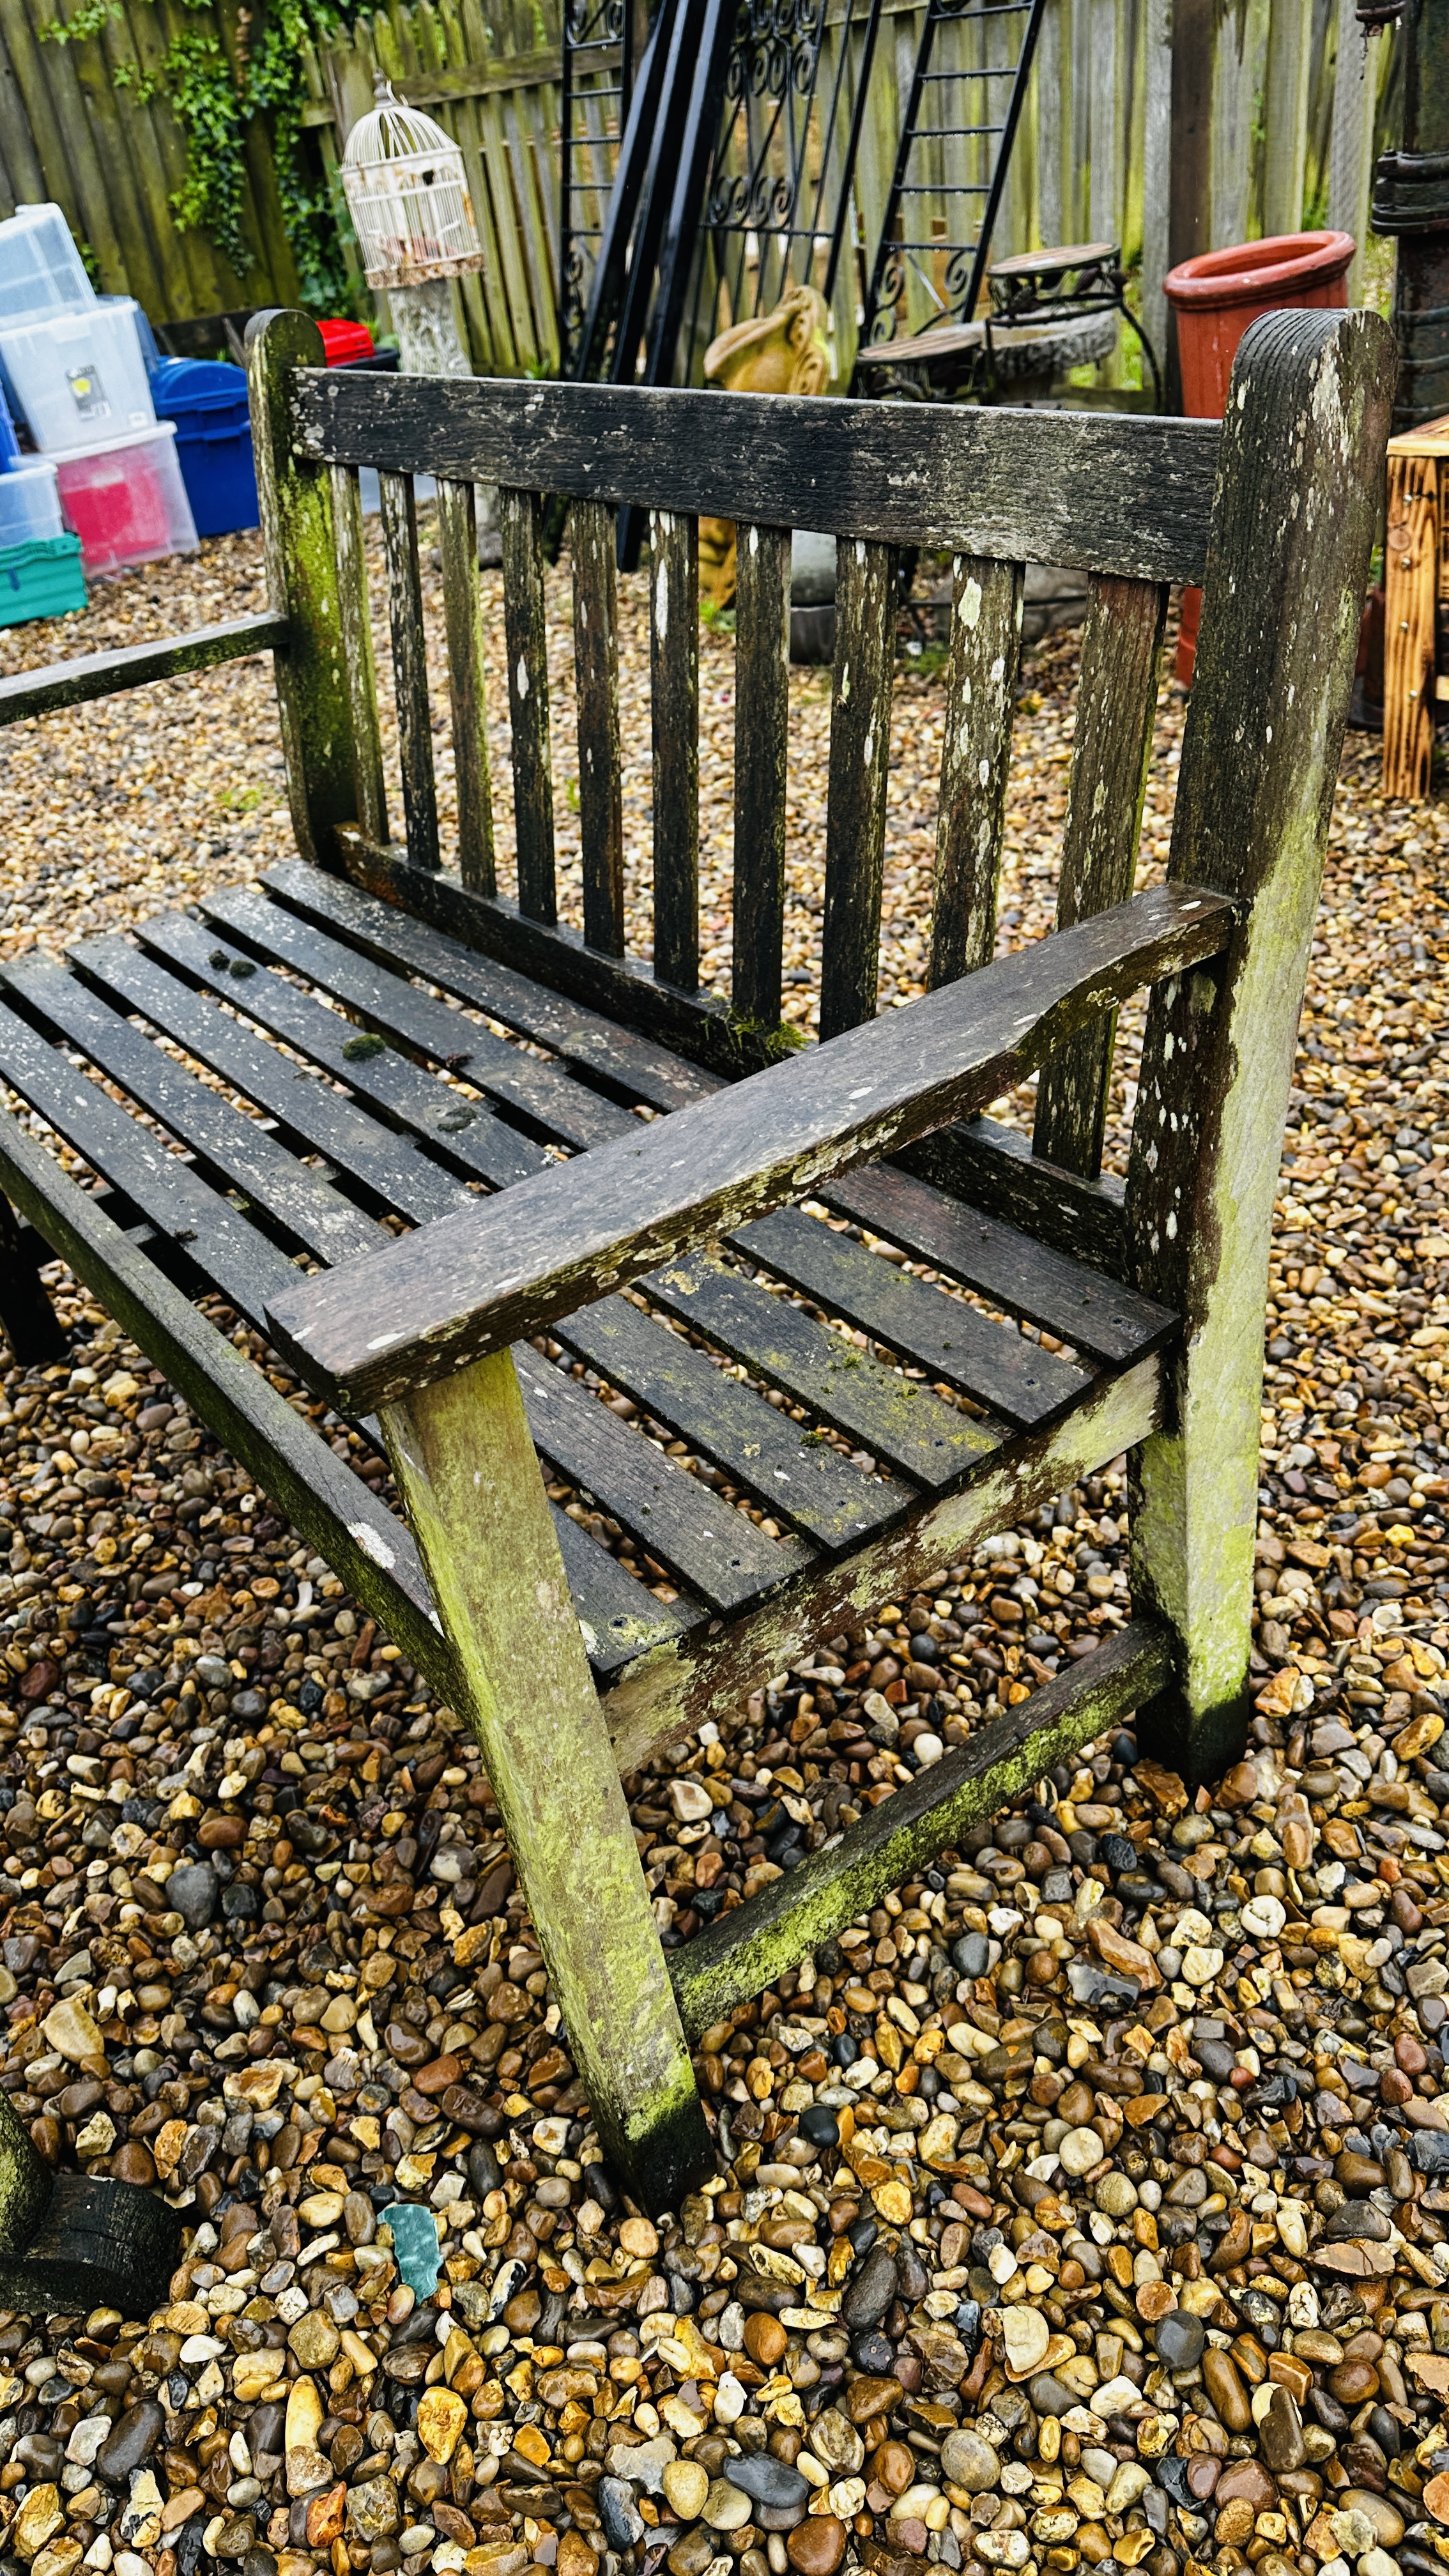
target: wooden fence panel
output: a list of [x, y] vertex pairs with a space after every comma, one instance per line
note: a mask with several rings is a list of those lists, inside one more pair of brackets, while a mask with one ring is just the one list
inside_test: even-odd
[[[172, 198], [187, 179], [187, 148], [159, 80], [161, 63], [178, 35], [213, 32], [235, 60], [236, 10], [229, 0], [209, 14], [174, 0], [131, 0], [94, 36], [63, 45], [45, 35], [66, 0], [0, 0], [0, 215], [22, 203], [51, 198], [61, 205], [103, 292], [133, 294], [157, 325], [271, 301], [296, 302], [300, 292], [265, 136], [255, 125], [247, 139], [240, 227], [254, 259], [241, 274], [201, 229], [179, 230]], [[133, 64], [142, 76], [141, 90], [128, 75]]]
[[[129, 0], [95, 38], [60, 46], [42, 32], [76, 0], [0, 0], [0, 214], [44, 196], [61, 203], [104, 291], [134, 293], [157, 324], [299, 296], [265, 126], [257, 119], [247, 133], [242, 229], [254, 258], [239, 274], [201, 230], [180, 231], [172, 200], [187, 178], [186, 144], [166, 101], [159, 68], [177, 33], [215, 33], [235, 61], [244, 0]], [[553, 373], [558, 367], [560, 0], [392, 0], [303, 64], [304, 122], [333, 174], [349, 129], [370, 107], [379, 68], [455, 137], [463, 152], [486, 259], [458, 288], [458, 310], [471, 360], [479, 373]], [[1140, 270], [1140, 311], [1155, 346], [1162, 349], [1171, 167], [1171, 0], [1049, 0], [996, 235], [998, 253], [1093, 236], [1114, 238]], [[1326, 217], [1361, 235], [1366, 219], [1375, 101], [1383, 96], [1390, 46], [1371, 48], [1366, 71], [1351, 0], [1245, 0], [1215, 13], [1205, 228], [1211, 244]], [[865, 268], [876, 244], [923, 15], [922, 0], [886, 0], [832, 309], [836, 383], [850, 380]], [[832, 203], [858, 88], [864, 39], [853, 0], [827, 0], [819, 102], [830, 98], [841, 45], [849, 57], [833, 132], [814, 149], [829, 160], [823, 202]], [[576, 153], [580, 195], [597, 203], [586, 164], [608, 170], [617, 103], [599, 100], [597, 146]], [[943, 191], [977, 175], [975, 144], [944, 148], [931, 184]], [[945, 41], [978, 62], [1002, 35], [973, 13]], [[908, 228], [942, 231], [962, 202], [947, 195], [916, 200]], [[935, 314], [930, 291], [914, 283], [905, 323], [919, 329]], [[150, 97], [116, 78], [133, 61], [152, 84]]]

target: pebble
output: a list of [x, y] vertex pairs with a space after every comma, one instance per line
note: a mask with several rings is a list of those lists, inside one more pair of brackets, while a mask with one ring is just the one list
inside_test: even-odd
[[1039, 2369], [1046, 2356], [1050, 2341], [1050, 2328], [1044, 2315], [1035, 2307], [1019, 2302], [1006, 2309], [1003, 2326], [1003, 2341], [1008, 2370], [1014, 2379], [1026, 2378]]
[[860, 2329], [875, 2325], [885, 2314], [897, 2294], [897, 2270], [895, 2258], [886, 2246], [878, 2244], [870, 2252], [842, 2296], [840, 2310], [843, 2321], [852, 2328]]
[[1178, 2308], [1160, 2319], [1154, 2329], [1154, 2343], [1157, 2354], [1166, 2369], [1185, 2372], [1195, 2367], [1201, 2359], [1206, 2340], [1206, 2328], [1202, 2319]]
[[1246, 2432], [1252, 2419], [1249, 2401], [1236, 2365], [1229, 2353], [1210, 2348], [1203, 2356], [1201, 2367], [1204, 2384], [1210, 2398], [1228, 2431], [1235, 2434]]
[[1001, 2465], [1000, 2457], [993, 2445], [969, 2427], [962, 2427], [947, 2433], [942, 2445], [941, 2460], [943, 2474], [953, 2483], [973, 2495], [991, 2491], [998, 2483]]
[[165, 2429], [165, 2412], [158, 2402], [147, 2399], [128, 2408], [117, 2418], [111, 2431], [94, 2458], [95, 2471], [109, 2484], [120, 2486], [149, 2458]]
[[207, 1862], [199, 1862], [174, 1869], [165, 1882], [167, 1904], [181, 1916], [189, 1931], [199, 1931], [210, 1923], [216, 1910], [220, 1887], [215, 1869]]
[[785, 2544], [788, 2561], [802, 2576], [834, 2576], [845, 2554], [847, 2534], [843, 2523], [834, 2513], [808, 2517], [789, 2534]]
[[[29, 2560], [33, 2576], [70, 2576], [92, 2542], [69, 2480], [93, 2475], [117, 2576], [147, 2576], [164, 2546], [195, 2576], [197, 2542], [245, 2576], [301, 2576], [341, 2542], [447, 2576], [598, 2576], [601, 2552], [666, 2555], [672, 2576], [705, 2576], [734, 2534], [743, 2576], [832, 2575], [848, 2552], [979, 2568], [1094, 2565], [1091, 2518], [1050, 2540], [1028, 2528], [1049, 2449], [1149, 2576], [1265, 2545], [1258, 2576], [1293, 2576], [1304, 2529], [1351, 2531], [1359, 2576], [1398, 2576], [1408, 2463], [1442, 2412], [1432, 2342], [1394, 2334], [1433, 2303], [1393, 2224], [1449, 2180], [1449, 2133], [1437, 2130], [1449, 1988], [1436, 1941], [1446, 1693], [1439, 1398], [1414, 1392], [1444, 1323], [1445, 1273], [1398, 1221], [1391, 1322], [1333, 1274], [1297, 1293], [1341, 1165], [1277, 1249], [1272, 1334], [1327, 1349], [1357, 1412], [1269, 1358], [1280, 1446], [1263, 1457], [1252, 1732], [1246, 1755], [1197, 1807], [1122, 1734], [1073, 1757], [710, 2040], [718, 2171], [665, 2221], [626, 2208], [604, 2164], [472, 1745], [140, 1358], [67, 1286], [68, 1368], [3, 1376], [0, 1501], [10, 1498], [9, 1699], [0, 1698], [0, 1970], [11, 2096], [53, 2159], [173, 2193], [187, 2237], [170, 2303], [149, 2322], [45, 2320], [7, 2358], [44, 2426], [112, 2370], [116, 2427], [26, 2435], [19, 2514], [51, 2488], [59, 2510]], [[966, 1567], [944, 1567], [877, 1627], [824, 1643], [813, 1668], [630, 1783], [651, 1890], [672, 1942], [719, 1914], [770, 1851], [767, 1792], [807, 1849], [995, 1714], [1125, 1604], [1123, 1478], [1112, 1469]], [[1371, 772], [1351, 740], [1339, 811], [1361, 877], [1396, 835], [1381, 890], [1439, 939], [1439, 809], [1416, 816], [1423, 860], [1363, 787]], [[1325, 913], [1308, 1005], [1300, 1154], [1332, 1062], [1347, 1157], [1371, 1082], [1324, 997], [1344, 939], [1381, 940], [1361, 889], [1348, 934]], [[1025, 847], [1058, 783], [1075, 645], [1038, 655], [1016, 727]], [[130, 641], [173, 576], [184, 627], [254, 604], [217, 589], [251, 539], [107, 593]], [[1372, 1135], [1431, 1134], [1433, 1069], [1385, 1055]], [[32, 916], [43, 932], [127, 925], [143, 878], [118, 883]], [[64, 1447], [78, 1477], [52, 1557], [21, 1477]], [[907, 804], [941, 686], [905, 668], [896, 699]], [[109, 2483], [95, 2462], [141, 2405], [161, 2411], [151, 2455]], [[186, 890], [285, 854], [285, 824], [268, 821]], [[792, 2500], [759, 2502], [724, 2472], [726, 2437]], [[78, 1442], [115, 1429], [126, 1452], [93, 1494]], [[588, 2430], [605, 2383], [624, 2398], [599, 2475]], [[205, 685], [226, 706], [265, 680], [242, 665]], [[1355, 2485], [1314, 2497], [1326, 2437]], [[791, 708], [805, 753], [824, 741], [825, 703]], [[1050, 888], [1021, 886], [1022, 937], [1046, 924]], [[211, 2411], [234, 2450], [203, 2461], [191, 2434]], [[1039, 2448], [984, 2437], [1029, 2405]], [[81, 709], [38, 729], [88, 738], [112, 719]], [[567, 683], [568, 597], [551, 572], [550, 610]], [[723, 707], [733, 645], [701, 637]], [[1207, 2453], [1215, 2386], [1234, 2449]], [[625, 2307], [575, 2300], [585, 2289], [632, 2282]], [[17, 629], [0, 652], [76, 650]], [[983, 2502], [964, 2536], [943, 2485]], [[889, 878], [881, 972], [896, 974]], [[72, 1573], [99, 1630], [71, 1618]]]
[[725, 2478], [758, 2505], [778, 2510], [801, 2506], [807, 2502], [810, 2491], [806, 2479], [786, 2462], [766, 2452], [745, 2454], [727, 2460], [724, 2467]]
[[751, 2519], [753, 2509], [751, 2495], [725, 2475], [711, 2480], [702, 2510], [702, 2518], [711, 2529], [724, 2534], [742, 2529]]
[[667, 2463], [662, 2473], [663, 2493], [672, 2510], [683, 2520], [695, 2520], [702, 2513], [709, 2490], [709, 2474], [698, 2459], [680, 2458]]

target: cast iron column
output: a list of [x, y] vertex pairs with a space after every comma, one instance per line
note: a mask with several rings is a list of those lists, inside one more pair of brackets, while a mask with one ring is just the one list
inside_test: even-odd
[[1394, 323], [1400, 354], [1400, 376], [1393, 414], [1393, 430], [1397, 434], [1449, 412], [1449, 0], [1405, 0], [1401, 15], [1405, 51], [1403, 145], [1379, 158], [1372, 200], [1371, 229], [1399, 238]]

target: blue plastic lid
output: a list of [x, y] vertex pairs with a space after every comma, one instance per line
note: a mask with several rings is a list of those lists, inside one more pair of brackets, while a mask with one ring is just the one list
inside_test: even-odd
[[158, 416], [169, 417], [194, 406], [210, 406], [220, 401], [246, 401], [247, 381], [244, 371], [228, 362], [162, 358], [151, 376], [152, 399]]

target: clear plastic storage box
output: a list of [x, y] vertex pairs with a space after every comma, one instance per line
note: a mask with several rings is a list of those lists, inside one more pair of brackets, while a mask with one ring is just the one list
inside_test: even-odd
[[61, 208], [52, 202], [18, 207], [14, 216], [0, 223], [0, 330], [20, 322], [93, 305], [97, 298]]
[[0, 330], [0, 367], [37, 448], [46, 453], [100, 445], [153, 423], [154, 413], [137, 322], [138, 309], [133, 300], [93, 301], [88, 310], [63, 313], [38, 322]]
[[92, 575], [197, 549], [197, 532], [177, 457], [175, 423], [164, 421], [104, 445], [56, 455], [53, 460], [66, 517], [81, 540], [84, 570]]
[[0, 549], [16, 547], [28, 541], [48, 539], [64, 533], [56, 467], [52, 462], [31, 461], [0, 475]]

